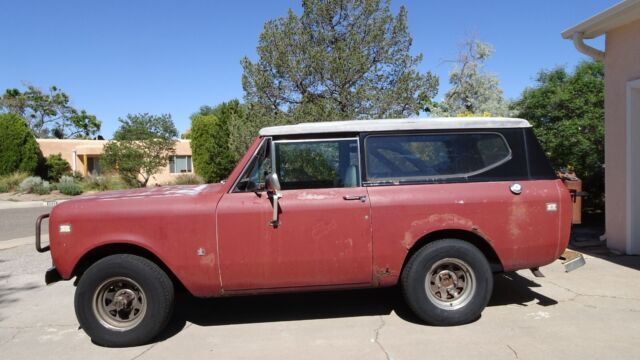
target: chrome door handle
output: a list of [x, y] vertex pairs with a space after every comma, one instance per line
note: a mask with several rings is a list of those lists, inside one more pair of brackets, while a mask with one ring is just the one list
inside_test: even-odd
[[347, 200], [360, 200], [361, 202], [365, 202], [367, 196], [365, 195], [346, 195], [342, 197], [344, 198], [342, 199]]

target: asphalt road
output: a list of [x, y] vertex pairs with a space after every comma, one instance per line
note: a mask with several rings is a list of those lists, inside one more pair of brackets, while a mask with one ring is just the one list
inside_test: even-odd
[[[30, 236], [34, 236], [36, 218], [42, 214], [50, 212], [51, 208], [46, 206], [36, 206], [38, 207], [18, 208], [10, 208], [0, 209], [0, 242], [3, 241]], [[47, 233], [47, 228], [48, 222], [44, 220], [42, 230], [43, 234]]]

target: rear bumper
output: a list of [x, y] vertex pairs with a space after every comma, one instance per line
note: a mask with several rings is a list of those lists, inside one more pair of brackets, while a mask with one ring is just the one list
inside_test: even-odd
[[586, 263], [583, 255], [577, 252], [569, 250], [565, 250], [565, 252], [560, 256], [560, 260], [561, 260], [566, 272], [570, 272], [585, 265]]
[[47, 270], [45, 274], [45, 282], [47, 285], [63, 280], [63, 279], [55, 267], [56, 266], [53, 266]]

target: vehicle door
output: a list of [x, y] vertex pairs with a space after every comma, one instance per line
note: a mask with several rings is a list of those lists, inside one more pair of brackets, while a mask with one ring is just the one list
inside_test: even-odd
[[[229, 192], [223, 196], [218, 206], [217, 215], [220, 266], [223, 290], [228, 291], [241, 290], [367, 284], [371, 282], [372, 264], [370, 209], [366, 188], [361, 186], [359, 150], [359, 140], [355, 137], [334, 139], [278, 140], [266, 138], [254, 156]], [[266, 191], [265, 183], [269, 174], [276, 174], [281, 184], [277, 194]], [[274, 205], [278, 209], [274, 219]]]

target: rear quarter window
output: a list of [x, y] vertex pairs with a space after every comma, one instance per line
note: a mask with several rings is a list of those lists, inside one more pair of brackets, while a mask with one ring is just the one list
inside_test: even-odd
[[497, 133], [452, 133], [446, 134], [433, 134], [389, 135], [369, 135], [365, 140], [367, 182], [407, 182], [432, 181], [440, 179], [468, 177], [488, 171], [511, 159], [512, 152], [503, 136]]

